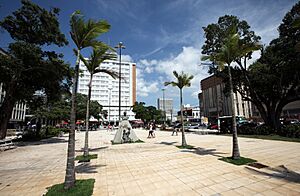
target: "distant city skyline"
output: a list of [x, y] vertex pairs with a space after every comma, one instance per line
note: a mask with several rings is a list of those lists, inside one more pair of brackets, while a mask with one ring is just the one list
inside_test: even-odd
[[[137, 66], [137, 101], [144, 102], [148, 105], [156, 106], [156, 99], [161, 96], [161, 89], [164, 88], [164, 82], [174, 80], [172, 70], [183, 71], [195, 75], [190, 88], [185, 88], [183, 92], [184, 98], [183, 97], [184, 104], [198, 105], [197, 95], [200, 90], [200, 80], [208, 76], [207, 67], [200, 67], [201, 49], [204, 42], [204, 34], [202, 28], [212, 23], [216, 23], [219, 17], [225, 15], [236, 15], [242, 20], [246, 20], [257, 35], [261, 36], [261, 43], [267, 45], [270, 41], [278, 36], [277, 29], [281, 22], [284, 16], [298, 0], [267, 0], [263, 1], [259, 0], [230, 0], [226, 1], [212, 0], [166, 0], [162, 1], [156, 0], [151, 1], [143, 0], [138, 1], [128, 0], [97, 0], [88, 2], [81, 0], [70, 1], [52, 0], [42, 0], [44, 1], [32, 0], [42, 7], [48, 9], [52, 7], [56, 7], [60, 8], [59, 20], [61, 29], [69, 41], [69, 45], [62, 48], [49, 46], [49, 50], [54, 49], [64, 54], [64, 60], [74, 66], [76, 59], [72, 50], [75, 47], [70, 38], [69, 31], [70, 30], [69, 23], [70, 15], [76, 10], [80, 10], [85, 15], [86, 19], [105, 19], [111, 24], [111, 28], [110, 32], [103, 35], [100, 39], [109, 45], [114, 46], [121, 41], [127, 46], [123, 52], [123, 60], [135, 62]], [[21, 6], [20, 0], [12, 0], [8, 1], [0, 1], [0, 20], [10, 14]], [[173, 99], [174, 110], [179, 110], [179, 88], [167, 87], [165, 91], [166, 96]], [[0, 30], [0, 47], [7, 49], [8, 43], [12, 41], [5, 30]], [[85, 49], [82, 51], [84, 56], [88, 56], [91, 49]], [[260, 54], [257, 52], [253, 54], [253, 61], [258, 58]]]

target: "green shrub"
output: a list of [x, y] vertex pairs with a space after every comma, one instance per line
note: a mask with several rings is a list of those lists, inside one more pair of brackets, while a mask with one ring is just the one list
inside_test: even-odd
[[247, 135], [251, 135], [255, 134], [255, 127], [247, 126], [242, 126], [238, 128], [238, 134]]
[[69, 129], [67, 128], [59, 128], [60, 130], [61, 131], [65, 133], [69, 133]]
[[273, 129], [270, 127], [266, 125], [259, 125], [261, 126], [257, 126], [255, 129], [255, 133], [253, 134], [258, 135], [268, 135], [272, 133], [273, 133]]
[[289, 124], [291, 125], [287, 125], [283, 127], [282, 128], [282, 129], [280, 133], [280, 135], [291, 138], [300, 138], [300, 125], [298, 124]]
[[52, 126], [47, 126], [45, 127], [44, 127], [46, 134], [47, 132], [46, 136], [51, 136], [49, 137], [54, 136], [58, 136], [61, 130], [60, 128], [56, 128]]

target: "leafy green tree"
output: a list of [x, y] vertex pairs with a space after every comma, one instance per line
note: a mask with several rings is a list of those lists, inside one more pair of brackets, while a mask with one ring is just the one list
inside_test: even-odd
[[[235, 16], [230, 15], [226, 15], [218, 18], [218, 22], [210, 24], [206, 27], [203, 28], [205, 35], [205, 42], [202, 48], [202, 53], [208, 56], [212, 56], [217, 53], [221, 51], [222, 47], [226, 41], [228, 34], [232, 31], [232, 27], [235, 26], [237, 30], [237, 33], [239, 37], [239, 47], [246, 53], [233, 61], [237, 63], [238, 67], [243, 73], [245, 77], [248, 77], [246, 73], [247, 69], [247, 61], [252, 58], [252, 50], [248, 51], [242, 48], [256, 48], [261, 38], [255, 34], [255, 32], [251, 30], [249, 24], [244, 20], [239, 20], [239, 18]], [[218, 65], [213, 61], [212, 65], [210, 68], [209, 73], [217, 73], [219, 65]], [[250, 105], [248, 103], [248, 113], [251, 113], [250, 109]]]
[[29, 101], [36, 90], [43, 90], [50, 99], [57, 97], [61, 88], [67, 88], [67, 83], [62, 82], [70, 80], [70, 67], [61, 59], [62, 55], [58, 54], [53, 51], [44, 51], [41, 47], [45, 45], [54, 45], [62, 46], [68, 43], [64, 36], [59, 29], [59, 24], [57, 20], [59, 9], [53, 8], [50, 12], [29, 1], [22, 0], [22, 7], [3, 19], [0, 23], [1, 27], [6, 30], [15, 41], [8, 46], [8, 51], [0, 54], [0, 83], [3, 83], [3, 88], [6, 93], [3, 101], [0, 107], [0, 139], [5, 139], [8, 121], [11, 116], [13, 107], [17, 101], [22, 100]]
[[133, 107], [133, 112], [135, 113], [135, 117], [136, 119], [140, 119], [144, 122], [146, 122], [147, 117], [146, 116], [148, 115], [146, 111], [146, 107], [144, 102], [135, 102], [134, 106]]
[[133, 107], [133, 111], [136, 115], [135, 116], [136, 119], [141, 119], [146, 125], [149, 122], [155, 120], [153, 121], [159, 122], [162, 118], [162, 113], [159, 109], [158, 111], [154, 106], [145, 106], [145, 103], [143, 102], [136, 102], [134, 106]]
[[83, 62], [90, 74], [90, 80], [88, 86], [87, 106], [86, 111], [86, 128], [85, 137], [84, 152], [84, 156], [88, 156], [89, 152], [88, 149], [88, 140], [89, 120], [90, 116], [89, 111], [91, 95], [92, 87], [92, 82], [94, 74], [101, 73], [105, 73], [109, 75], [113, 78], [118, 78], [118, 73], [114, 72], [116, 71], [106, 69], [102, 69], [100, 66], [103, 61], [116, 59], [116, 54], [112, 52], [110, 47], [104, 44], [102, 44], [95, 48], [94, 48], [92, 53], [89, 59], [85, 59], [81, 54], [80, 59]]
[[72, 103], [71, 108], [71, 129], [69, 135], [68, 145], [67, 164], [65, 179], [64, 188], [68, 189], [74, 186], [76, 178], [75, 177], [75, 130], [76, 108], [76, 97], [77, 91], [79, 70], [80, 54], [81, 50], [88, 47], [95, 47], [102, 43], [97, 40], [97, 39], [101, 34], [106, 33], [110, 29], [110, 25], [106, 21], [102, 20], [96, 21], [90, 19], [87, 21], [85, 21], [83, 16], [78, 10], [71, 15], [70, 23], [71, 29], [70, 33], [73, 41], [76, 46], [76, 50], [77, 58], [75, 66], [75, 75], [73, 79], [72, 95], [71, 100]]
[[203, 56], [202, 59], [203, 60], [209, 59], [210, 60], [217, 63], [217, 65], [223, 67], [225, 63], [228, 66], [227, 71], [228, 69], [229, 87], [230, 97], [232, 109], [232, 113], [233, 119], [232, 117], [233, 137], [233, 147], [232, 158], [235, 159], [239, 159], [240, 157], [239, 149], [238, 145], [237, 132], [236, 118], [235, 103], [233, 92], [233, 85], [231, 71], [231, 63], [235, 61], [237, 59], [239, 59], [250, 52], [259, 49], [260, 45], [252, 45], [254, 46], [247, 45], [248, 47], [244, 46], [241, 42], [239, 35], [238, 35], [236, 26], [232, 26], [230, 31], [228, 31], [228, 37], [226, 38], [220, 51], [209, 56]]
[[176, 80], [176, 81], [167, 82], [163, 83], [165, 84], [165, 86], [171, 85], [175, 87], [178, 87], [180, 91], [180, 105], [181, 115], [182, 133], [182, 147], [188, 146], [187, 145], [185, 137], [184, 127], [183, 118], [183, 101], [182, 92], [184, 87], [190, 87], [191, 83], [192, 78], [193, 80], [193, 75], [189, 75], [183, 72], [180, 73], [182, 74], [179, 74], [175, 71], [173, 71], [173, 75], [175, 76]]
[[[238, 91], [242, 94], [245, 100], [249, 100], [254, 103], [265, 123], [271, 127], [275, 131], [279, 131], [281, 127], [280, 120], [279, 120], [284, 106], [294, 101], [300, 100], [300, 81], [299, 77], [300, 73], [300, 51], [297, 49], [300, 42], [299, 26], [296, 25], [300, 17], [300, 1], [293, 6], [293, 8], [284, 17], [278, 29], [279, 31], [279, 37], [271, 41], [270, 45], [265, 48], [262, 52], [261, 58], [255, 63], [249, 67], [249, 78], [239, 76], [239, 73], [236, 74], [238, 79], [236, 87]], [[250, 96], [245, 96], [246, 95], [245, 89], [241, 88], [241, 84], [247, 87], [246, 90], [250, 91]]]
[[[78, 93], [76, 97], [76, 109], [77, 107], [76, 114], [76, 120], [81, 120], [85, 119], [87, 110], [87, 106], [88, 96], [83, 94]], [[90, 107], [89, 105], [90, 111], [90, 116], [97, 118], [100, 113], [102, 110], [102, 106], [96, 101], [90, 101]]]
[[285, 16], [281, 24], [278, 29], [279, 31], [279, 38], [273, 40], [268, 47], [262, 50], [261, 58], [255, 63], [249, 66], [247, 70], [241, 68], [240, 66], [235, 68], [233, 75], [233, 81], [234, 87], [242, 96], [244, 100], [251, 101], [256, 107], [265, 123], [275, 131], [279, 131], [281, 127], [279, 120], [283, 107], [289, 103], [300, 99], [299, 96], [299, 72], [300, 68], [299, 57], [300, 57], [298, 47], [300, 38], [299, 33], [299, 28], [298, 23], [300, 11], [300, 3], [298, 2]]

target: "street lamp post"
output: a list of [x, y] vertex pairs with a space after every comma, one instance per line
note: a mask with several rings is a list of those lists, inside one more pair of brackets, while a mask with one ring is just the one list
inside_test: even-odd
[[121, 55], [122, 49], [125, 49], [125, 47], [122, 42], [119, 42], [117, 46], [115, 46], [115, 48], [119, 49], [119, 124], [121, 120]]
[[108, 87], [109, 93], [109, 105], [108, 112], [108, 116], [109, 126], [110, 124], [110, 112], [111, 98], [111, 93], [112, 87]]
[[163, 104], [164, 118], [164, 126], [166, 122], [166, 115], [165, 104], [165, 100], [164, 93], [165, 89], [164, 88], [162, 89], [163, 95]]

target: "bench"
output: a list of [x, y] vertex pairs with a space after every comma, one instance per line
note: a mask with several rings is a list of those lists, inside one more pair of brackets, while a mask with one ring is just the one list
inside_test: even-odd
[[20, 137], [20, 132], [17, 132], [16, 129], [7, 129], [7, 134], [5, 135], [7, 135], [5, 139], [0, 140], [0, 151], [3, 151], [15, 148], [17, 147], [14, 145], [13, 140], [19, 137]]
[[13, 137], [8, 137], [10, 138], [6, 138], [2, 140], [0, 140], [0, 151], [3, 151], [8, 150], [13, 148], [17, 148], [16, 147], [13, 142], [14, 137], [13, 139]]

